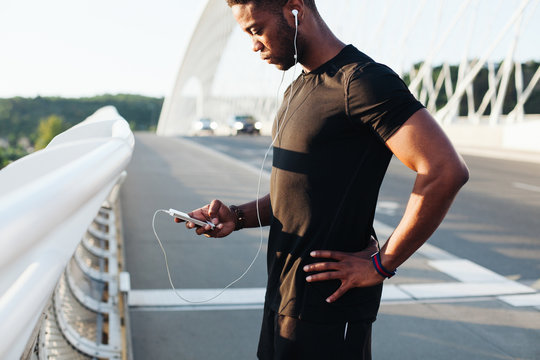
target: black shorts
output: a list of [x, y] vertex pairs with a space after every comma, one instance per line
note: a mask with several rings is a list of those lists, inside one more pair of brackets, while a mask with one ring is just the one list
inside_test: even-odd
[[348, 359], [371, 360], [371, 337], [372, 321], [366, 322], [319, 323], [297, 319], [279, 314], [265, 307], [257, 355], [260, 360], [301, 360], [332, 359], [343, 360]]

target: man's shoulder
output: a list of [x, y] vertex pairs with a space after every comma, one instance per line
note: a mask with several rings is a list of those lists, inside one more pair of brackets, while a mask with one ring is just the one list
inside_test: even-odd
[[372, 58], [362, 52], [352, 45], [347, 45], [334, 60], [334, 65], [339, 68], [343, 71], [354, 71], [354, 69], [362, 67], [375, 62]]
[[398, 76], [392, 69], [385, 65], [376, 61], [352, 45], [348, 45], [344, 50], [341, 59], [338, 60], [340, 67], [343, 72], [351, 77], [360, 78], [368, 80], [372, 77], [377, 77], [380, 75], [387, 75]]
[[352, 63], [365, 64], [375, 62], [372, 58], [354, 46], [352, 45], [347, 45], [343, 50], [343, 58], [347, 60]]

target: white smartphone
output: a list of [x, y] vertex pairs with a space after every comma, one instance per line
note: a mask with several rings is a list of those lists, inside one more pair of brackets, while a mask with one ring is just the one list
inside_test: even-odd
[[174, 217], [187, 221], [194, 223], [195, 225], [203, 227], [203, 226], [210, 225], [212, 229], [216, 226], [215, 225], [209, 221], [204, 221], [196, 219], [191, 217], [187, 214], [185, 213], [171, 208], [170, 210], [169, 208], [169, 214]]

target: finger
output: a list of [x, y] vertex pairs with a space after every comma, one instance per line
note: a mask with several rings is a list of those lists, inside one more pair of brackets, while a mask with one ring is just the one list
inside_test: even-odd
[[344, 252], [327, 250], [315, 250], [310, 253], [310, 257], [311, 256], [315, 258], [327, 258], [331, 259], [340, 260], [344, 259], [349, 254]]
[[342, 284], [333, 294], [326, 299], [327, 302], [330, 303], [334, 302], [337, 300], [346, 293], [349, 289], [350, 288]]
[[196, 230], [195, 231], [198, 235], [202, 235], [205, 234], [210, 233], [211, 229], [210, 225], [200, 226], [198, 226], [194, 225], [196, 226]]
[[207, 237], [211, 237], [216, 238], [221, 237], [220, 234], [224, 226], [222, 223], [219, 223], [219, 224], [212, 227], [209, 225], [206, 226], [205, 225], [203, 234]]
[[190, 217], [198, 219], [205, 220], [209, 219], [208, 211], [209, 205], [206, 205], [189, 213], [188, 214]]
[[180, 223], [185, 221], [179, 218], [175, 217], [173, 218], [176, 223]]
[[213, 200], [210, 204], [208, 208], [208, 214], [212, 220], [218, 217], [219, 211], [221, 207], [224, 204], [219, 200]]
[[220, 238], [225, 237], [232, 233], [234, 230], [234, 224], [230, 224], [228, 225], [223, 223], [219, 223], [215, 228], [215, 233], [213, 233], [213, 237]]
[[340, 279], [340, 273], [337, 271], [326, 271], [328, 272], [323, 272], [316, 274], [310, 275], [306, 277], [306, 281], [309, 282], [327, 281], [328, 280]]
[[339, 268], [339, 263], [335, 262], [319, 262], [321, 263], [317, 263], [309, 264], [304, 266], [303, 269], [306, 272], [324, 271], [331, 270], [338, 270]]

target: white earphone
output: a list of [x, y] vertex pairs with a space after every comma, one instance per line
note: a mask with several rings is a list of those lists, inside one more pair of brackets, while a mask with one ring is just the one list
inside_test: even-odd
[[294, 53], [295, 64], [298, 59], [296, 44], [296, 40], [298, 31], [298, 15], [299, 11], [296, 9], [294, 9], [291, 11], [295, 19], [295, 36], [294, 40], [295, 54]]
[[294, 9], [291, 11], [293, 15], [295, 18], [295, 26], [298, 27], [298, 13], [299, 13], [297, 9]]

